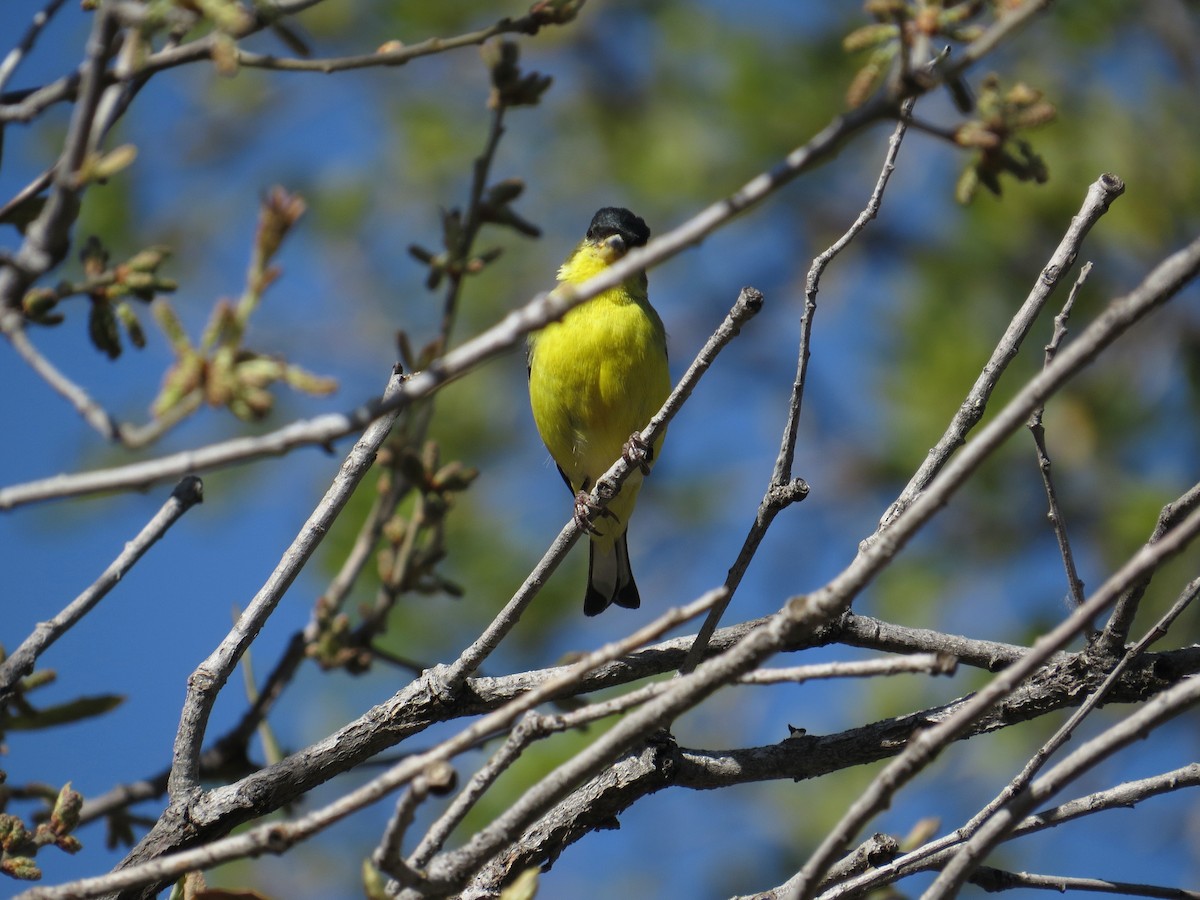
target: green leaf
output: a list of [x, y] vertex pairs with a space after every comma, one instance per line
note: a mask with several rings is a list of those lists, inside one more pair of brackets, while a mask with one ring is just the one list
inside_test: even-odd
[[119, 695], [105, 694], [81, 697], [65, 703], [44, 708], [31, 713], [16, 715], [4, 720], [4, 729], [9, 730], [36, 730], [71, 723], [98, 716], [111, 711], [124, 702], [125, 696]]

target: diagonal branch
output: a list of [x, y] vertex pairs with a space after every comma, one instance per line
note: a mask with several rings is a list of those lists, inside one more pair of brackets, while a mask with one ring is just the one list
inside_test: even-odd
[[812, 262], [806, 281], [805, 302], [801, 318], [796, 377], [792, 387], [780, 448], [772, 475], [748, 533], [726, 579], [727, 597], [710, 612], [680, 670], [684, 674], [693, 670], [704, 657], [710, 640], [768, 530], [778, 513], [791, 504], [805, 499], [809, 486], [801, 479], [792, 479], [792, 470], [807, 371], [812, 324], [816, 309], [816, 296], [821, 275], [830, 262], [875, 218], [907, 128], [907, 120], [914, 102], [911, 98], [902, 104], [900, 117], [890, 139], [881, 172], [866, 206], [845, 233]]
[[37, 12], [19, 43], [8, 53], [0, 64], [0, 90], [1, 92], [16, 69], [33, 48], [42, 31], [53, 17], [64, 4], [66, 0], [49, 0], [43, 8]]
[[85, 159], [90, 144], [93, 125], [103, 86], [105, 68], [114, 48], [116, 25], [107, 5], [96, 11], [87, 45], [86, 58], [81, 70], [79, 96], [72, 114], [48, 198], [40, 213], [26, 228], [24, 241], [12, 260], [0, 267], [0, 316], [18, 316], [24, 291], [37, 278], [58, 264], [66, 255], [69, 245], [69, 230], [79, 212], [81, 186], [76, 183], [77, 174]]
[[983, 417], [989, 399], [999, 379], [1017, 352], [1049, 296], [1070, 271], [1084, 238], [1114, 200], [1124, 192], [1124, 183], [1117, 176], [1105, 174], [1090, 186], [1082, 205], [1023, 304], [1018, 310], [945, 432], [881, 520], [880, 531], [886, 529], [928, 486], [950, 457], [963, 443], [967, 435]]
[[202, 485], [199, 478], [189, 477], [179, 482], [168, 500], [132, 541], [127, 542], [122, 551], [95, 582], [50, 620], [40, 623], [34, 631], [0, 666], [0, 703], [7, 699], [16, 681], [32, 671], [38, 657], [89, 612], [109, 592], [184, 513], [202, 500]]
[[411, 405], [485, 362], [517, 346], [528, 333], [562, 317], [567, 311], [643, 270], [649, 269], [694, 245], [742, 211], [762, 201], [798, 176], [833, 154], [851, 135], [892, 114], [892, 104], [880, 101], [837, 119], [771, 169], [759, 174], [731, 194], [705, 208], [683, 223], [628, 254], [581, 285], [563, 285], [540, 295], [503, 318], [500, 322], [445, 354], [422, 372], [414, 373], [389, 398], [373, 400], [348, 413], [326, 415], [296, 422], [260, 436], [239, 438], [139, 463], [71, 475], [64, 475], [0, 489], [0, 510], [42, 501], [119, 489], [142, 488], [164, 479], [284, 453], [301, 446], [324, 446], [363, 428], [378, 417]]
[[[373, 423], [351, 450], [330, 487], [267, 581], [239, 618], [233, 629], [214, 652], [201, 664], [188, 680], [188, 691], [175, 741], [168, 789], [174, 803], [186, 802], [198, 790], [201, 750], [210, 712], [218, 694], [248, 646], [257, 635], [294, 579], [315, 550], [369, 469], [397, 414], [393, 413]], [[397, 372], [392, 377], [384, 394], [385, 399], [403, 383], [403, 377]]]
[[[997, 446], [1024, 424], [1031, 412], [1135, 323], [1168, 300], [1200, 272], [1200, 242], [1199, 238], [1161, 263], [1129, 294], [1115, 300], [1052, 363], [1036, 375], [942, 469], [924, 492], [917, 494], [909, 506], [863, 546], [850, 566], [824, 587], [788, 607], [789, 627], [804, 629], [837, 615], [940, 507]], [[822, 874], [845, 849], [862, 825], [887, 805], [895, 791], [924, 767], [955, 734], [1028, 675], [1047, 655], [1058, 650], [1095, 616], [1117, 600], [1115, 595], [1180, 551], [1200, 528], [1200, 513], [1193, 514], [1155, 545], [1144, 546], [1082, 606], [1039, 640], [1030, 653], [1004, 671], [976, 696], [961, 716], [924, 734], [883, 771], [818, 848], [790, 885], [795, 897], [808, 897]]]

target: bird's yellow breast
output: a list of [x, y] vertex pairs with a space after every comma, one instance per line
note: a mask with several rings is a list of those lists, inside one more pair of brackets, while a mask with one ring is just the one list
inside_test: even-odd
[[[569, 312], [560, 322], [547, 325], [531, 342], [530, 391], [534, 417], [543, 440], [575, 491], [590, 486], [615, 462], [632, 433], [644, 427], [668, 395], [670, 385], [663, 325], [645, 299], [644, 280], [632, 279], [624, 285], [604, 293]], [[585, 280], [586, 259], [572, 271], [559, 273], [562, 280]], [[623, 519], [619, 502], [612, 511]], [[621, 492], [632, 496], [636, 487]], [[597, 272], [605, 263], [597, 260]]]

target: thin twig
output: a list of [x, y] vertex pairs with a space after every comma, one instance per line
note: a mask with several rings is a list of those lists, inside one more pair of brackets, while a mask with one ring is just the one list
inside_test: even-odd
[[83, 420], [107, 440], [117, 440], [121, 430], [119, 423], [81, 387], [64, 374], [33, 345], [25, 331], [21, 318], [15, 315], [5, 315], [0, 320], [0, 329], [19, 356], [49, 387], [69, 402]]
[[704, 657], [711, 637], [772, 523], [781, 510], [807, 497], [808, 485], [801, 479], [793, 479], [792, 471], [810, 351], [809, 347], [819, 281], [824, 269], [875, 217], [894, 167], [914, 101], [910, 98], [902, 104], [900, 117], [889, 140], [882, 169], [866, 206], [846, 232], [812, 262], [806, 280], [805, 303], [801, 318], [796, 377], [792, 386], [781, 444], [773, 472], [752, 524], [734, 563], [730, 568], [725, 583], [727, 599], [712, 610], [697, 636], [696, 641], [680, 669], [685, 674], [693, 670]]
[[905, 673], [925, 673], [937, 675], [952, 675], [956, 668], [957, 660], [948, 654], [930, 653], [896, 657], [884, 659], [807, 665], [783, 668], [757, 669], [740, 677], [739, 683], [757, 685], [787, 683], [798, 683], [811, 680], [888, 676]]
[[[1138, 609], [1151, 580], [1149, 575], [1145, 580], [1136, 584], [1120, 598], [1103, 630], [1094, 643], [1096, 651], [1103, 655], [1114, 656], [1122, 651]], [[1200, 485], [1197, 485], [1177, 500], [1163, 506], [1150, 539], [1151, 543], [1157, 541], [1187, 515], [1200, 506]]]
[[[197, 669], [188, 680], [188, 691], [174, 745], [169, 791], [173, 802], [182, 802], [198, 789], [201, 750], [209, 715], [218, 694], [244, 652], [274, 610], [282, 596], [324, 537], [374, 460], [375, 454], [390, 430], [396, 413], [378, 420], [369, 427], [347, 456], [333, 483], [275, 569], [220, 645]], [[384, 394], [385, 398], [399, 389], [404, 377], [395, 372]]]
[[444, 844], [454, 830], [503, 772], [507, 771], [532, 743], [552, 732], [550, 718], [531, 711], [512, 729], [504, 742], [475, 773], [461, 791], [427, 831], [405, 864], [412, 870], [420, 870]]
[[[473, 162], [472, 175], [465, 215], [454, 246], [445, 248], [453, 257], [453, 265], [447, 267], [446, 287], [442, 304], [442, 318], [436, 342], [442, 348], [450, 346], [456, 322], [459, 302], [468, 274], [468, 264], [484, 223], [482, 206], [492, 166], [505, 129], [503, 124], [507, 108], [505, 104], [499, 103], [493, 108], [488, 134], [483, 149]], [[422, 529], [419, 513], [426, 507], [418, 493], [416, 510], [405, 532], [404, 542], [394, 557], [392, 570], [379, 586], [373, 607], [363, 618], [353, 635], [353, 642], [362, 647], [371, 647], [375, 637], [382, 632], [399, 597], [399, 587], [404, 585], [413, 559], [413, 552]], [[432, 401], [425, 407], [411, 434], [406, 435], [409, 445], [417, 449], [424, 441], [433, 412]], [[388, 496], [396, 498], [389, 504], [387, 514], [389, 519], [400, 500], [408, 492], [405, 484], [405, 491], [393, 490]], [[403, 479], [401, 472], [397, 471], [392, 474], [396, 481]]]
[[[1009, 835], [1008, 840], [1033, 834], [1104, 811], [1129, 809], [1150, 798], [1188, 788], [1200, 787], [1200, 762], [1192, 764], [1158, 775], [1126, 783], [1072, 800], [1055, 807], [1027, 816]], [[868, 892], [918, 872], [937, 869], [951, 856], [960, 842], [955, 834], [939, 838], [826, 891], [817, 900], [843, 900], [864, 895]]]
[[79, 98], [72, 113], [50, 191], [42, 210], [26, 228], [22, 244], [10, 264], [0, 267], [0, 314], [18, 316], [25, 288], [64, 258], [69, 246], [69, 230], [79, 211], [81, 186], [76, 182], [77, 174], [87, 155], [96, 113], [102, 90], [106, 65], [112, 51], [117, 26], [105, 5], [95, 12], [79, 83]]
[[447, 762], [440, 761], [430, 765], [424, 772], [414, 778], [398, 800], [393, 814], [372, 857], [374, 864], [383, 871], [402, 879], [413, 878], [415, 874], [402, 857], [403, 838], [414, 820], [417, 809], [431, 794], [441, 794], [452, 788], [456, 778], [453, 767]]
[[1066, 744], [1085, 718], [1105, 700], [1131, 664], [1153, 644], [1167, 633], [1171, 625], [1196, 598], [1200, 590], [1200, 578], [1188, 584], [1172, 606], [1135, 646], [1130, 648], [1099, 685], [1031, 758], [1019, 774], [1006, 786], [1004, 790], [957, 833], [959, 838], [964, 840], [976, 832], [981, 825], [1014, 797], [1021, 793], [1053, 754]]
[[[892, 760], [855, 801], [813, 854], [799, 873], [786, 884], [788, 900], [801, 900], [812, 895], [822, 875], [866, 821], [886, 807], [895, 793], [929, 763], [943, 747], [957, 738], [970, 723], [1012, 690], [1041, 664], [1048, 655], [1059, 649], [1086, 627], [1092, 617], [1114, 602], [1121, 591], [1138, 578], [1180, 552], [1200, 531], [1200, 512], [1197, 512], [1160, 544], [1143, 546], [1080, 607], [1039, 639], [1027, 655], [1003, 671], [944, 721], [913, 736], [902, 753]], [[1181, 686], [1197, 692], [1180, 702], [1170, 688], [1125, 721], [1140, 720], [1146, 708], [1155, 708], [1161, 697], [1172, 696], [1172, 715], [1182, 710], [1179, 705], [1200, 700], [1200, 682], [1186, 681]], [[1029, 808], [1013, 804], [1010, 810], [1024, 812]], [[1049, 794], [1038, 794], [1035, 803]], [[1165, 554], [1167, 540], [1173, 544]], [[910, 508], [919, 508], [920, 500]]]
[[[907, 874], [917, 870], [914, 866], [924, 859], [927, 864], [919, 868], [930, 868], [929, 859], [944, 849], [959, 846], [977, 832], [982, 825], [1015, 797], [1024, 791], [1049, 758], [1068, 741], [1084, 718], [1107, 697], [1133, 661], [1141, 657], [1152, 644], [1166, 634], [1172, 624], [1200, 592], [1200, 579], [1196, 579], [1186, 587], [1172, 607], [1122, 659], [1049, 740], [1042, 745], [1014, 779], [1007, 784], [1002, 792], [988, 803], [965, 824], [953, 832], [907, 855], [903, 861]], [[1023, 825], [1019, 825], [1014, 830], [1015, 835]], [[947, 853], [939, 858], [950, 858]]]
[[[958, 831], [964, 848], [960, 851], [982, 861], [990, 848], [1003, 839], [1002, 833], [994, 828], [988, 841], [976, 837], [1010, 805], [1026, 802], [1022, 796], [1035, 775], [1052, 755], [1068, 741], [1085, 718], [1104, 700], [1130, 664], [1154, 643], [1167, 633], [1171, 625], [1194, 600], [1200, 592], [1200, 577], [1187, 585], [1174, 604], [1134, 647], [1130, 648], [1101, 684], [1073, 713], [1048, 741], [1043, 744], [1013, 781], [969, 823]], [[1017, 824], [1009, 817], [1014, 829]], [[1026, 808], [1032, 808], [1032, 802]]]
[[880, 522], [880, 533], [922, 492], [983, 416], [989, 399], [999, 379], [1017, 352], [1049, 296], [1072, 267], [1080, 246], [1093, 225], [1108, 209], [1111, 203], [1124, 192], [1124, 183], [1116, 176], [1105, 174], [1090, 186], [1082, 205], [1026, 299], [1016, 313], [948, 427], [894, 503], [889, 508]]
[[[1071, 548], [1066, 525], [1058, 500], [1052, 474], [1052, 464], [1045, 442], [1044, 409], [1042, 405], [1031, 416], [1028, 424], [1035, 446], [1038, 465], [1048, 503], [1048, 517], [1054, 531], [1067, 578], [1068, 590], [1071, 605], [1078, 606], [1083, 602], [1084, 585], [1078, 576], [1077, 569]], [[1055, 317], [1052, 338], [1045, 348], [1044, 364], [1048, 365], [1052, 360], [1067, 332], [1066, 324], [1078, 293], [1092, 268], [1091, 262], [1087, 262], [1082, 267], [1059, 314]]]
[[7, 698], [18, 680], [33, 671], [37, 658], [89, 612], [129, 571], [184, 513], [202, 500], [202, 485], [199, 478], [190, 477], [182, 480], [176, 487], [168, 500], [143, 528], [134, 539], [125, 544], [121, 552], [97, 580], [54, 617], [38, 624], [33, 632], [0, 666], [0, 705]]
[[6, 56], [0, 64], [0, 92], [4, 87], [24, 58], [32, 49], [42, 31], [53, 17], [64, 4], [66, 0], [49, 0], [45, 6], [35, 14], [31, 23], [20, 41]]
[[1146, 884], [1067, 876], [1055, 876], [1002, 870], [990, 867], [982, 867], [969, 878], [970, 883], [990, 893], [995, 893], [1022, 888], [1047, 890], [1059, 893], [1070, 891], [1083, 891], [1141, 897], [1162, 898], [1169, 900], [1200, 900], [1200, 891], [1196, 891]]
[[[329, 72], [370, 67], [401, 66], [414, 59], [483, 43], [496, 36], [515, 33], [534, 34], [543, 23], [532, 15], [518, 18], [505, 18], [485, 28], [450, 37], [437, 37], [409, 45], [390, 43], [376, 52], [334, 59], [292, 59], [250, 52], [236, 46], [232, 48], [233, 62], [240, 66], [287, 71]], [[80, 77], [74, 73], [35, 90], [0, 95], [0, 123], [11, 121], [30, 121], [51, 105], [74, 98], [79, 91]], [[211, 32], [183, 45], [167, 47], [149, 55], [128, 78], [144, 78], [178, 66], [211, 60], [216, 51], [229, 52], [219, 32]], [[315, 5], [312, 0], [303, 4], [276, 4], [270, 15], [257, 14], [248, 28], [237, 37], [244, 38], [307, 6]], [[118, 83], [122, 78], [116, 73], [107, 73], [106, 83]]]
[[[228, 770], [230, 764], [246, 760], [248, 743], [266, 718], [305, 657], [305, 643], [303, 633], [297, 632], [293, 636], [249, 708], [242, 715], [238, 722], [201, 754], [200, 770], [203, 779]], [[80, 813], [80, 822], [85, 823], [111, 814], [138, 802], [162, 797], [167, 791], [170, 768], [130, 784], [120, 785], [98, 796], [87, 799]]]
[[[992, 848], [998, 843], [1038, 804], [1046, 801], [1067, 785], [1113, 754], [1137, 740], [1143, 739], [1152, 731], [1200, 702], [1200, 679], [1187, 679], [1156, 696], [1143, 706], [1083, 745], [1037, 780], [990, 819], [967, 841], [959, 847], [923, 896], [927, 900], [956, 896], [964, 882]], [[1191, 518], [1200, 527], [1200, 512]]]

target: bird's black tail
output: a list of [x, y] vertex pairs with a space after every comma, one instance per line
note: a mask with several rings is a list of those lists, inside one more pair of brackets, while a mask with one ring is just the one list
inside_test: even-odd
[[589, 569], [588, 586], [584, 602], [584, 612], [588, 617], [597, 615], [613, 604], [624, 608], [635, 609], [640, 606], [640, 597], [630, 566], [627, 544], [627, 536], [624, 532], [610, 548], [600, 545], [594, 538], [589, 545]]

